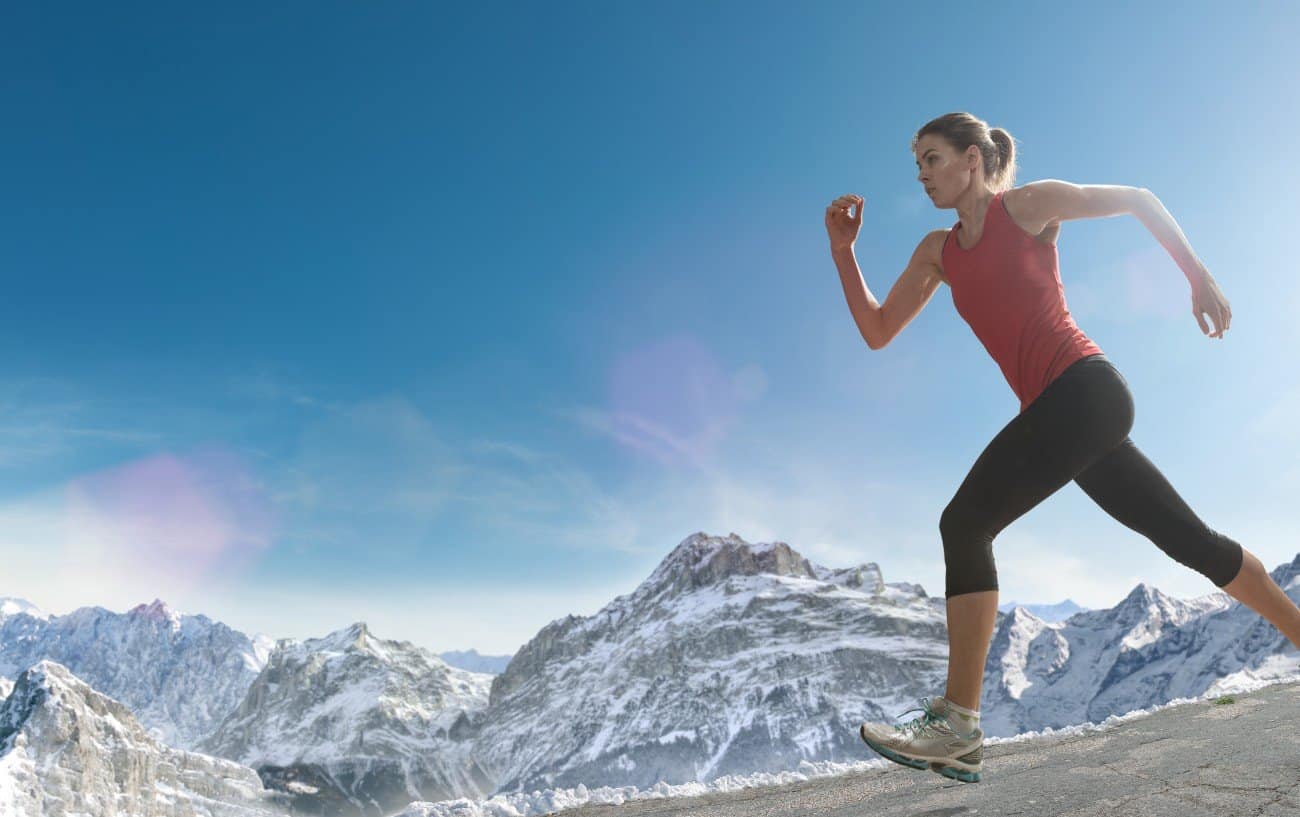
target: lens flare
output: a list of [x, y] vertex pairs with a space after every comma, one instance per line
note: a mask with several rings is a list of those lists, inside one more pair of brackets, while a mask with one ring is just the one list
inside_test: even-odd
[[62, 569], [69, 572], [96, 571], [106, 581], [119, 582], [149, 594], [178, 596], [195, 586], [237, 573], [270, 542], [273, 524], [271, 506], [263, 488], [235, 454], [217, 447], [182, 455], [162, 453], [74, 479], [66, 488], [67, 545]]

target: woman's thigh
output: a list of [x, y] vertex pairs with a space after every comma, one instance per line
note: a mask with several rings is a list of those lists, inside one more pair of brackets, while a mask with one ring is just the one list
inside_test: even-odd
[[1002, 428], [976, 460], [946, 509], [940, 528], [973, 528], [972, 533], [994, 535], [1084, 471], [1127, 437], [1133, 421], [1133, 404], [1126, 381], [1105, 358], [1088, 358], [1068, 367], [1035, 401]]
[[1181, 497], [1161, 472], [1127, 436], [1122, 443], [1075, 478], [1080, 488], [1113, 518], [1149, 539], [1174, 560], [1205, 575], [1217, 586], [1222, 587], [1232, 581], [1240, 567], [1243, 553], [1239, 544], [1207, 526]]

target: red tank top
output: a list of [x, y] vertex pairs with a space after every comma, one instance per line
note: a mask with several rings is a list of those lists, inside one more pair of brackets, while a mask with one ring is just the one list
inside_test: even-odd
[[974, 247], [963, 250], [955, 236], [960, 220], [947, 235], [942, 251], [943, 271], [950, 284], [954, 305], [996, 362], [1021, 403], [1021, 413], [1072, 362], [1103, 350], [1080, 330], [1068, 311], [1059, 272], [1056, 246], [1036, 239], [1013, 221], [1002, 202], [1003, 192], [994, 195], [986, 212], [982, 234]]

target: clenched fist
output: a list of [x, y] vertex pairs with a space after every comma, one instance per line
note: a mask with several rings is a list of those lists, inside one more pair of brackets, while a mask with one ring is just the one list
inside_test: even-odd
[[[847, 194], [834, 200], [826, 209], [825, 223], [832, 247], [851, 247], [855, 241], [862, 223], [862, 217], [865, 200], [856, 194]], [[849, 209], [856, 207], [855, 215], [849, 216]]]

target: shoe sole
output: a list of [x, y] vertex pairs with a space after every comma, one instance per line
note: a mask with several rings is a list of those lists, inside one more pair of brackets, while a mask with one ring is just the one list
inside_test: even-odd
[[921, 770], [928, 769], [945, 777], [957, 780], [961, 782], [980, 782], [982, 775], [981, 770], [970, 770], [951, 765], [951, 761], [906, 757], [870, 740], [866, 735], [864, 730], [861, 726], [859, 732], [862, 739], [871, 749], [887, 759], [910, 768]]

